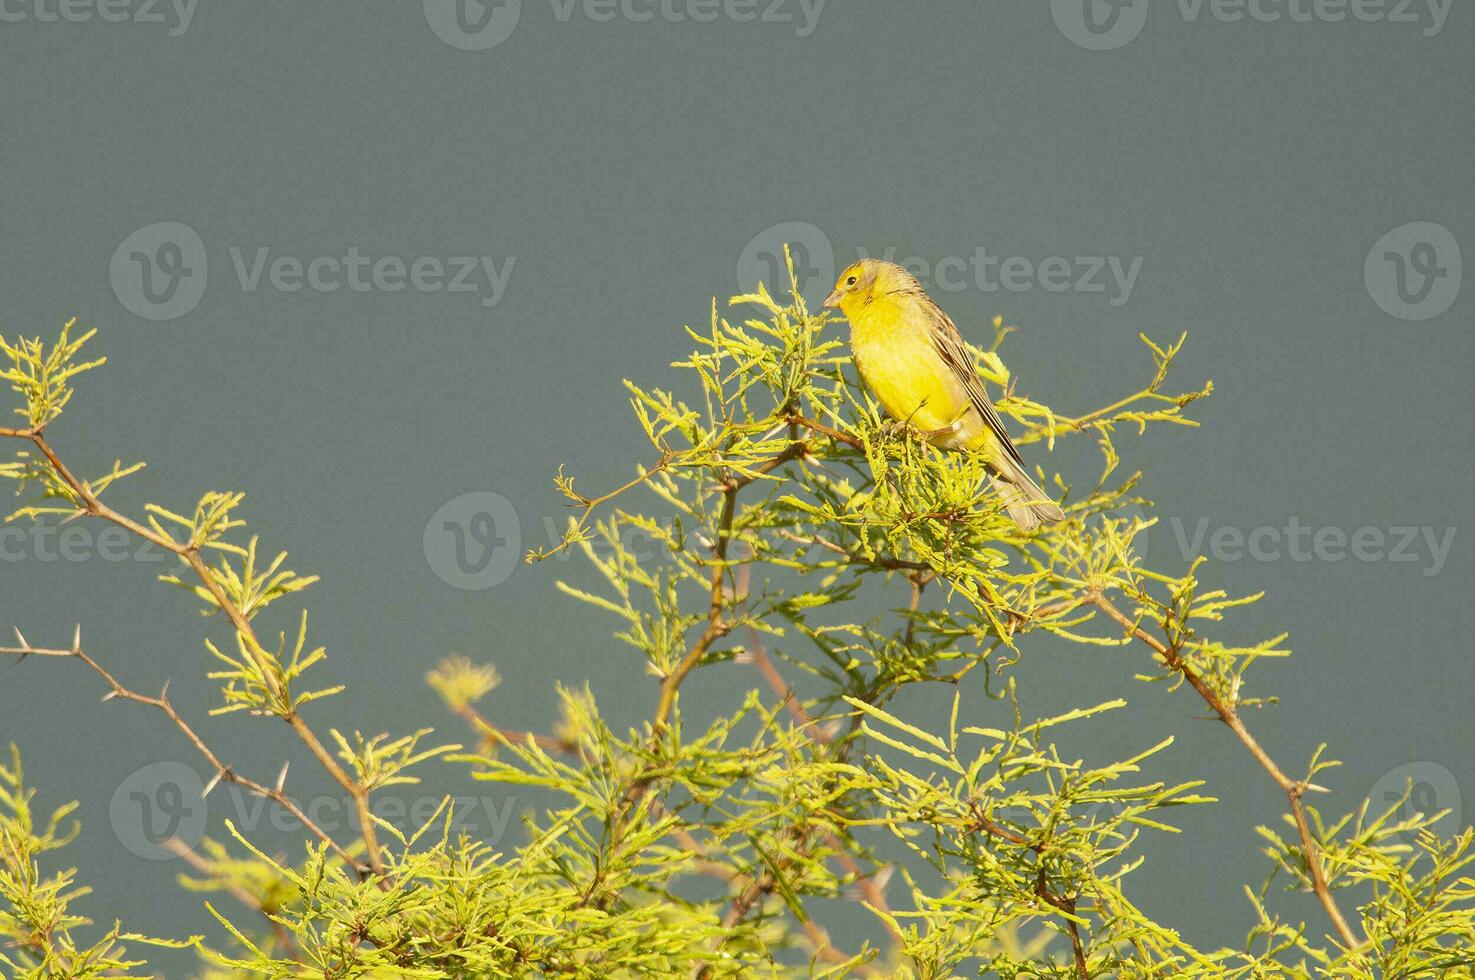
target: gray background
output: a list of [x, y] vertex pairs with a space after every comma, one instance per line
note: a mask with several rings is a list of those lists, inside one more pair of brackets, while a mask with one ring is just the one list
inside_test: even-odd
[[[622, 481], [645, 450], [619, 379], [666, 383], [711, 300], [734, 293], [745, 246], [776, 224], [802, 220], [823, 229], [839, 262], [894, 247], [900, 256], [1142, 257], [1142, 272], [1127, 303], [1099, 293], [968, 289], [937, 294], [973, 340], [997, 313], [1021, 328], [1004, 350], [1025, 392], [1069, 413], [1099, 406], [1140, 385], [1150, 366], [1135, 334], [1192, 336], [1175, 378], [1183, 388], [1213, 377], [1217, 394], [1193, 409], [1202, 429], [1160, 429], [1119, 442], [1165, 517], [1248, 533], [1261, 526], [1459, 528], [1442, 570], [1420, 561], [1229, 560], [1204, 571], [1210, 584], [1269, 596], [1222, 631], [1244, 641], [1288, 630], [1297, 656], [1253, 675], [1284, 700], [1250, 722], [1293, 775], [1322, 740], [1348, 764], [1323, 776], [1338, 814], [1407, 762], [1435, 763], [1475, 798], [1475, 728], [1469, 723], [1472, 547], [1464, 526], [1472, 469], [1470, 288], [1437, 318], [1406, 322], [1378, 307], [1364, 281], [1364, 258], [1387, 231], [1430, 220], [1475, 249], [1470, 10], [1456, 8], [1437, 37], [1417, 23], [1187, 21], [1177, 4], [1155, 3], [1141, 35], [1115, 51], [1089, 51], [1067, 39], [1045, 3], [933, 4], [827, 3], [807, 37], [798, 23], [559, 18], [547, 0], [526, 0], [513, 34], [490, 50], [462, 50], [436, 37], [420, 4], [206, 4], [179, 37], [165, 23], [43, 22], [12, 0], [28, 19], [0, 24], [5, 234], [0, 239], [1, 333], [52, 334], [69, 315], [97, 328], [110, 365], [88, 379], [53, 439], [79, 469], [96, 474], [118, 456], [152, 464], [112, 495], [134, 512], [145, 499], [184, 509], [206, 488], [242, 488], [253, 528], [323, 582], [308, 594], [312, 633], [331, 653], [319, 676], [351, 691], [310, 711], [316, 725], [401, 732], [429, 722], [462, 739], [421, 677], [449, 651], [495, 662], [507, 679], [486, 708], [505, 725], [546, 730], [555, 710], [554, 681], [589, 682], [619, 726], [647, 714], [655, 691], [603, 616], [554, 592], [555, 578], [590, 579], [580, 560], [521, 568], [493, 589], [457, 590], [436, 575], [421, 542], [430, 515], [464, 492], [493, 491], [512, 503], [523, 547], [547, 542], [544, 518], [564, 519], [549, 478], [566, 461], [588, 491]], [[1284, 798], [1194, 699], [1130, 679], [1148, 666], [1140, 651], [1038, 647], [1020, 667], [1027, 712], [1126, 695], [1133, 709], [1070, 746], [1096, 762], [1177, 735], [1157, 771], [1166, 779], [1203, 775], [1221, 804], [1176, 815], [1185, 833], [1150, 840], [1132, 895], [1204, 946], [1240, 943], [1252, 916], [1237, 884], [1263, 874], [1254, 822], [1278, 822]], [[160, 716], [132, 705], [98, 703], [100, 684], [74, 663], [0, 664], [0, 739], [19, 742], [46, 804], [80, 797], [84, 836], [66, 857], [97, 890], [85, 909], [147, 932], [213, 929], [198, 900], [170, 885], [181, 867], [130, 853], [126, 775], [156, 761], [198, 762]], [[274, 725], [203, 717], [214, 701], [192, 600], [151, 580], [163, 563], [48, 560], [34, 546], [13, 544], [0, 568], [0, 624], [18, 623], [35, 643], [64, 643], [79, 619], [91, 650], [130, 684], [148, 690], [173, 677], [172, 696], [229, 761], [266, 780], [295, 748]], [[489, 308], [474, 293], [242, 289], [228, 249], [279, 256], [515, 256], [504, 296]], [[136, 230], [162, 220], [187, 223], [205, 243], [209, 285], [188, 314], [157, 322], [128, 311], [109, 281], [113, 251]], [[535, 804], [433, 769], [425, 793], [478, 792], [513, 808]], [[752, 680], [738, 668], [718, 668], [691, 695], [727, 696]], [[1093, 449], [1050, 461], [1088, 487], [1098, 472]], [[1152, 536], [1153, 561], [1176, 568], [1184, 557], [1168, 525]], [[288, 787], [307, 797], [330, 789], [302, 759]], [[880, 932], [862, 914], [836, 936], [847, 947]], [[1284, 906], [1323, 930], [1317, 908], [1293, 896]], [[272, 630], [294, 626], [295, 603], [263, 617]], [[163, 958], [169, 976], [189, 970], [189, 958]], [[230, 797], [211, 798], [214, 833]]]

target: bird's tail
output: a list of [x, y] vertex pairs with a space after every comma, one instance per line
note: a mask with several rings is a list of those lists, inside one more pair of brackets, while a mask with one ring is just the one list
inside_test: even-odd
[[1063, 521], [1065, 515], [1061, 509], [1030, 477], [1025, 470], [1011, 459], [1005, 458], [998, 466], [994, 476], [1007, 512], [1023, 532], [1033, 531], [1042, 524], [1053, 524]]

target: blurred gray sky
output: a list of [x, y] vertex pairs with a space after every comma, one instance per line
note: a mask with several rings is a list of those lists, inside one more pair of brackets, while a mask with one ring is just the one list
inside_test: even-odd
[[[982, 4], [625, 2], [415, 3], [187, 5], [0, 0], [1, 168], [5, 175], [1, 333], [51, 334], [70, 315], [98, 329], [109, 366], [89, 378], [53, 438], [82, 470], [97, 473], [118, 456], [151, 462], [115, 499], [187, 507], [206, 489], [243, 489], [253, 528], [324, 582], [309, 594], [313, 632], [351, 692], [313, 710], [321, 726], [403, 731], [431, 721], [459, 739], [421, 677], [446, 652], [494, 661], [506, 679], [488, 707], [507, 726], [545, 729], [555, 708], [554, 682], [589, 683], [621, 725], [648, 711], [654, 690], [602, 616], [555, 593], [555, 578], [588, 579], [578, 559], [526, 568], [510, 560], [564, 519], [549, 478], [566, 461], [587, 490], [622, 480], [644, 448], [619, 379], [663, 383], [689, 346], [679, 328], [768, 269], [782, 239], [799, 242], [814, 285], [860, 253], [910, 258], [972, 340], [999, 314], [1020, 328], [1004, 349], [1025, 393], [1071, 413], [1138, 388], [1150, 364], [1135, 335], [1191, 333], [1178, 384], [1216, 380], [1216, 395], [1193, 410], [1204, 426], [1120, 440], [1166, 521], [1152, 536], [1153, 561], [1181, 565], [1198, 539], [1222, 559], [1203, 574], [1212, 585], [1269, 596], [1226, 628], [1235, 640], [1289, 632], [1296, 657], [1254, 675], [1283, 700], [1250, 721], [1293, 774], [1322, 740], [1347, 764], [1323, 776], [1336, 813], [1412, 774], [1430, 798], [1475, 817], [1475, 727], [1470, 724], [1472, 396], [1472, 288], [1461, 290], [1458, 248], [1475, 249], [1472, 11], [1443, 3], [1390, 4], [1154, 2], [1084, 8], [1081, 1]], [[71, 664], [33, 661], [0, 667], [0, 740], [17, 740], [48, 804], [80, 797], [84, 836], [69, 856], [97, 891], [85, 906], [99, 919], [166, 934], [212, 928], [197, 899], [172, 887], [178, 864], [148, 859], [137, 803], [199, 761], [153, 713], [98, 701], [99, 685]], [[1206, 777], [1219, 805], [1180, 815], [1184, 834], [1151, 841], [1133, 893], [1146, 909], [1205, 945], [1241, 943], [1252, 914], [1237, 885], [1263, 876], [1254, 822], [1277, 822], [1284, 800], [1241, 749], [1190, 700], [1131, 680], [1147, 663], [1134, 651], [1048, 649], [1020, 666], [1027, 711], [1127, 695], [1130, 718], [1101, 724], [1093, 752], [1132, 752], [1174, 733], [1163, 778]], [[80, 539], [0, 538], [0, 623], [61, 644], [79, 619], [93, 651], [131, 685], [171, 689], [229, 760], [269, 778], [292, 749], [282, 730], [237, 719], [208, 721], [201, 624], [188, 597], [150, 581], [168, 565], [87, 531]], [[488, 834], [530, 800], [449, 781], [424, 792], [480, 793]], [[469, 549], [458, 567], [447, 523], [462, 525]], [[303, 764], [297, 792], [328, 793]], [[239, 809], [213, 796], [210, 827]], [[845, 946], [873, 927], [851, 918]], [[1319, 931], [1318, 909], [1291, 901]]]

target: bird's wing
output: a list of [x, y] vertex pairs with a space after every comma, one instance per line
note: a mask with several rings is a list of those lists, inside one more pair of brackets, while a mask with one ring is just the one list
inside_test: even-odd
[[963, 385], [971, 403], [997, 439], [1008, 457], [1023, 468], [1024, 463], [1008, 434], [976, 370], [974, 361], [956, 327], [946, 313], [924, 294], [921, 298], [928, 320], [928, 330], [934, 349]]

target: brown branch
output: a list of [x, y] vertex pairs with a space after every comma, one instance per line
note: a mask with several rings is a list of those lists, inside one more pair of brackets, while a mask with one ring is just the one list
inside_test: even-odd
[[[811, 740], [818, 745], [826, 745], [833, 741], [798, 700], [791, 685], [787, 684], [768, 656], [760, 638], [754, 630], [746, 653], [748, 658], [779, 698], [781, 706], [799, 722], [801, 727], [811, 732]], [[883, 919], [893, 941], [901, 938], [889, 920], [889, 907], [882, 887], [866, 873], [845, 849], [844, 843], [834, 832], [826, 830], [823, 834], [826, 842], [834, 851], [836, 859], [853, 878], [858, 892]], [[735, 895], [723, 920], [725, 929], [734, 930], [761, 899], [771, 894], [778, 885], [778, 874], [795, 864], [797, 857], [786, 857], [779, 861], [779, 869], [767, 868]], [[787, 829], [799, 855], [804, 856], [815, 830], [797, 822]], [[844, 962], [847, 958], [828, 944], [828, 938], [809, 920], [804, 925], [806, 933], [813, 941], [819, 935], [826, 945], [819, 950], [823, 956], [828, 949], [839, 956], [825, 956], [832, 962]], [[693, 970], [693, 977], [702, 980], [710, 975], [710, 965]], [[839, 752], [842, 758], [849, 746], [843, 744]], [[743, 578], [745, 584], [747, 570], [745, 566]], [[875, 972], [867, 966], [866, 973]]]
[[557, 482], [558, 488], [574, 502], [568, 506], [579, 506], [583, 508], [571, 529], [557, 545], [546, 550], [530, 551], [526, 557], [526, 562], [545, 560], [565, 551], [575, 542], [593, 514], [601, 505], [647, 482], [660, 473], [666, 471], [677, 454], [666, 448], [656, 464], [625, 483], [597, 497], [586, 497], [572, 490], [572, 478], [564, 478], [560, 466], [560, 476]]
[[783, 451], [759, 464], [748, 468], [750, 472], [744, 476], [729, 480], [723, 489], [741, 490], [754, 482], [762, 476], [772, 472], [789, 462], [803, 459], [811, 455], [812, 447], [806, 442], [798, 440]]
[[469, 703], [451, 710], [466, 722], [482, 739], [482, 749], [494, 744], [522, 745], [530, 738], [543, 751], [575, 754], [577, 746], [557, 736], [511, 729], [495, 725], [488, 720]]
[[[478, 735], [482, 736], [484, 744], [505, 743], [511, 745], [519, 745], [531, 738], [538, 747], [546, 751], [569, 755], [577, 754], [579, 750], [577, 745], [558, 737], [539, 733], [514, 730], [492, 725], [471, 704], [452, 710], [456, 715], [464, 720]], [[698, 862], [697, 869], [702, 873], [730, 883], [741, 876], [737, 873], [714, 861], [704, 860]], [[683, 827], [673, 827], [672, 834], [687, 852], [693, 854], [704, 854], [708, 849]], [[658, 814], [665, 810], [658, 802], [653, 802], [653, 810]]]
[[680, 686], [716, 641], [725, 635], [732, 628], [723, 622], [724, 588], [727, 570], [727, 558], [736, 506], [737, 486], [730, 484], [723, 491], [724, 499], [718, 523], [710, 580], [709, 605], [706, 626], [698, 639], [666, 677], [662, 679], [660, 695], [652, 722], [653, 736], [658, 736], [665, 727], [672, 711]]
[[[728, 938], [757, 903], [772, 894], [779, 882], [774, 870], [768, 869], [754, 879], [734, 897], [728, 911], [723, 915], [722, 923]], [[827, 935], [810, 920], [804, 924], [806, 935], [815, 943], [821, 956], [831, 962], [846, 962], [851, 958], [831, 945]], [[811, 833], [809, 829], [797, 825], [790, 828], [790, 834], [796, 843], [796, 851], [803, 857], [808, 846]], [[694, 968], [691, 975], [694, 980], [704, 980], [711, 976], [712, 968], [710, 964], [704, 964]], [[792, 866], [797, 858], [784, 858], [781, 863], [783, 869]], [[866, 967], [867, 974], [873, 971]]]
[[[100, 518], [119, 526], [184, 560], [195, 573], [216, 604], [226, 615], [243, 640], [248, 653], [260, 672], [269, 691], [279, 700], [282, 696], [281, 687], [266, 660], [262, 647], [248, 618], [227, 596], [193, 543], [182, 543], [167, 535], [161, 534], [102, 503], [87, 482], [76, 477], [58, 456], [40, 431], [30, 431], [20, 435], [33, 443], [54, 471], [81, 503], [79, 512]], [[369, 790], [343, 768], [299, 715], [289, 707], [283, 718], [325, 770], [350, 796], [354, 804], [367, 852], [369, 866], [375, 874], [383, 874], [385, 870], [369, 805]]]
[[224, 763], [174, 707], [168, 696], [168, 682], [158, 696], [143, 695], [126, 687], [81, 648], [80, 627], [74, 634], [73, 646], [68, 650], [31, 647], [17, 629], [16, 633], [21, 645], [17, 648], [0, 648], [0, 653], [15, 655], [22, 661], [33, 655], [77, 659], [101, 677], [111, 689], [103, 700], [120, 699], [155, 708], [163, 713], [183, 734], [215, 772], [205, 790], [206, 795], [219, 783], [233, 783], [256, 795], [276, 803], [301, 822], [312, 834], [329, 847], [344, 861], [361, 873], [368, 870], [318, 824], [309, 817], [285, 793], [280, 782], [274, 787], [268, 787], [236, 772], [232, 766]]
[[1246, 727], [1234, 706], [1226, 702], [1186, 663], [1177, 649], [1143, 630], [1139, 624], [1097, 591], [1089, 595], [1089, 601], [1124, 628], [1128, 633], [1148, 646], [1165, 666], [1183, 676], [1214, 713], [1235, 735], [1286, 796], [1299, 836], [1312, 888], [1347, 948], [1354, 951], [1362, 944], [1340, 910], [1332, 894], [1325, 875], [1320, 850], [1311, 829], [1303, 800], [1308, 784], [1290, 779], [1279, 767]]
[[931, 582], [934, 574], [930, 573], [910, 576], [911, 592], [908, 609], [907, 622], [904, 633], [904, 642], [909, 649], [913, 646], [915, 634], [916, 616], [920, 608], [922, 598], [927, 585]]
[[974, 821], [966, 829], [970, 832], [983, 831], [1012, 845], [1028, 849], [1034, 852], [1039, 863], [1034, 890], [1037, 897], [1047, 904], [1063, 913], [1072, 947], [1076, 970], [1079, 978], [1087, 980], [1089, 973], [1084, 947], [1076, 920], [1076, 898], [1057, 895], [1048, 888], [1044, 863], [1044, 857], [1049, 848], [1048, 841], [1033, 841], [1002, 826], [979, 810], [976, 803], [969, 803], [974, 815]]
[[805, 536], [786, 531], [779, 531], [780, 535], [795, 543], [822, 547], [845, 558], [850, 564], [863, 565], [893, 571], [911, 571], [929, 573], [933, 572], [932, 566], [925, 563], [881, 554], [871, 557], [848, 549], [837, 543], [820, 536]]
[[[759, 900], [772, 894], [778, 884], [778, 876], [771, 870], [767, 870], [754, 880], [734, 898], [721, 923], [725, 929], [731, 930], [741, 923]], [[792, 827], [789, 834], [795, 839], [796, 847], [799, 857], [807, 856], [806, 851], [809, 843], [807, 830], [799, 827]], [[787, 857], [783, 862], [784, 869], [791, 866], [796, 859]]]
[[[672, 670], [661, 681], [659, 699], [652, 719], [649, 746], [654, 751], [659, 745], [674, 707], [679, 687], [716, 641], [732, 628], [723, 622], [724, 592], [727, 568], [727, 555], [738, 489], [729, 482], [722, 491], [724, 498], [714, 543], [706, 624], [702, 633]], [[641, 772], [632, 779], [609, 818], [604, 840], [613, 848], [623, 835], [627, 818], [648, 794], [655, 777], [649, 772]], [[603, 870], [597, 871], [580, 900], [581, 906], [592, 903], [603, 879]]]
[[[1057, 907], [1064, 913], [1068, 933], [1071, 943], [1077, 973], [1079, 980], [1089, 980], [1089, 972], [1084, 948], [1077, 924], [1072, 917], [1076, 914], [1075, 910], [1076, 904], [1074, 899], [1063, 899]], [[1047, 894], [1040, 892], [1041, 896], [1047, 901], [1051, 900]]]
[[[223, 889], [240, 903], [258, 912], [268, 921], [273, 933], [290, 959], [300, 963], [306, 962], [300, 948], [291, 932], [270, 913], [263, 900], [240, 885], [227, 881], [220, 884]], [[199, 854], [178, 838], [169, 838], [163, 845], [201, 874], [214, 877], [218, 872], [208, 859]]]
[[825, 436], [833, 440], [858, 450], [864, 450], [864, 442], [859, 438], [840, 431], [797, 413], [792, 413], [785, 418], [789, 424], [801, 427]]
[[[785, 682], [755, 636], [749, 651], [751, 660], [774, 692], [782, 699], [781, 703], [802, 726], [814, 732], [813, 740], [824, 745], [833, 740], [820, 727], [795, 696], [793, 688]], [[881, 914], [887, 930], [895, 941], [901, 938], [887, 917], [889, 906], [883, 886], [878, 885], [873, 875], [867, 874], [849, 853], [844, 850], [843, 842], [832, 832], [826, 831], [826, 841], [835, 851], [836, 860], [854, 878], [856, 889], [862, 898]]]

